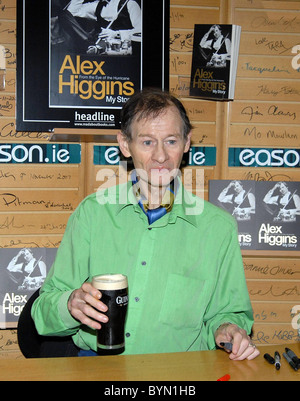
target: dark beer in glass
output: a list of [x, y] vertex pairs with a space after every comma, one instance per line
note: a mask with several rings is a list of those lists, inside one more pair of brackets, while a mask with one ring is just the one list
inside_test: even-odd
[[102, 293], [101, 301], [108, 306], [108, 310], [106, 313], [109, 319], [107, 323], [102, 323], [101, 328], [97, 333], [97, 339], [98, 353], [101, 355], [119, 354], [125, 351], [125, 337], [124, 333], [128, 302], [128, 282], [127, 277], [121, 274], [106, 274], [93, 277], [92, 284], [96, 288]]

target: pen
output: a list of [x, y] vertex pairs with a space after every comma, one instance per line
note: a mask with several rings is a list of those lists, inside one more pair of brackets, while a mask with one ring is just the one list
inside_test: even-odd
[[221, 342], [220, 345], [226, 349], [230, 351], [232, 351], [232, 343], [228, 342], [224, 343], [226, 342]]
[[300, 366], [300, 360], [292, 350], [288, 348], [285, 348], [286, 353], [291, 359], [296, 366], [297, 367], [299, 368]]
[[298, 370], [298, 367], [297, 366], [292, 360], [286, 353], [283, 353], [284, 358], [285, 358], [292, 368], [296, 371]]
[[264, 358], [271, 364], [275, 364], [275, 360], [270, 354], [266, 353], [265, 355], [264, 353]]
[[278, 351], [275, 351], [275, 366], [276, 370], [280, 370], [281, 366], [281, 359], [280, 355]]

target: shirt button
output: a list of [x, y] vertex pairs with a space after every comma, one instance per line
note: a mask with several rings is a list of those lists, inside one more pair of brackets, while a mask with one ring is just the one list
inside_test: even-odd
[[145, 266], [147, 264], [146, 261], [142, 261], [141, 264], [143, 266]]
[[130, 333], [127, 333], [125, 334], [128, 339], [130, 337]]
[[138, 302], [140, 301], [140, 298], [139, 297], [135, 297], [135, 301]]

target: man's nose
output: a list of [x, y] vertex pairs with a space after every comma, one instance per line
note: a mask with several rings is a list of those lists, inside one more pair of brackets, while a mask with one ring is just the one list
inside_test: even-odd
[[160, 164], [165, 162], [168, 158], [168, 154], [164, 144], [162, 143], [158, 143], [158, 144], [155, 149], [154, 149], [152, 158]]

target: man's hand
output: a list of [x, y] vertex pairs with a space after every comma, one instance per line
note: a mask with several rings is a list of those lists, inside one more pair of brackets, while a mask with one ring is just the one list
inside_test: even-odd
[[225, 323], [219, 327], [215, 333], [215, 340], [217, 345], [222, 348], [220, 343], [232, 342], [232, 351], [225, 350], [230, 353], [229, 358], [232, 360], [242, 360], [246, 359], [250, 360], [256, 358], [260, 353], [256, 346], [252, 343], [250, 338], [247, 334], [246, 331], [234, 324]]
[[84, 283], [81, 288], [73, 291], [69, 298], [68, 303], [68, 310], [72, 316], [83, 324], [88, 326], [94, 329], [101, 329], [101, 323], [105, 323], [108, 321], [108, 317], [102, 313], [98, 312], [106, 312], [108, 308], [104, 303], [100, 301], [102, 295], [100, 291], [94, 288], [91, 283]]

